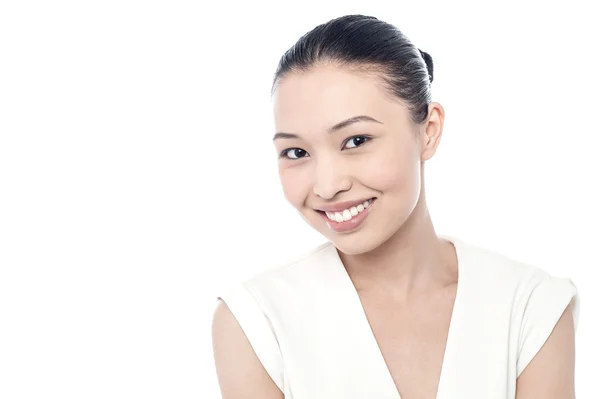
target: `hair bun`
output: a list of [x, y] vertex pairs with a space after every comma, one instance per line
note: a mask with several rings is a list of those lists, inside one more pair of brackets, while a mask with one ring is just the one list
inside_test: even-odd
[[430, 83], [433, 82], [433, 61], [431, 55], [419, 49], [419, 51], [426, 64], [429, 76], [429, 79]]

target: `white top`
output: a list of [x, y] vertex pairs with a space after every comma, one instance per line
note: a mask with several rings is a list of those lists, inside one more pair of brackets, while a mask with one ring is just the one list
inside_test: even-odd
[[[258, 358], [287, 399], [401, 399], [373, 334], [356, 290], [333, 244], [325, 243], [293, 263], [266, 271], [230, 288], [220, 295], [235, 316], [249, 340]], [[517, 378], [543, 345], [572, 298], [576, 298], [574, 308], [575, 326], [579, 316], [578, 291], [570, 279], [553, 277], [541, 269], [515, 261], [493, 252], [444, 235], [456, 247], [458, 260], [458, 284], [436, 399], [498, 399], [514, 398]]]

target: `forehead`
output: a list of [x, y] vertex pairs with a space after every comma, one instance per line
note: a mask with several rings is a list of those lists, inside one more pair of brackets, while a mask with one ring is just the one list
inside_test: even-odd
[[278, 131], [286, 131], [300, 133], [322, 131], [342, 120], [358, 115], [367, 115], [382, 121], [406, 116], [406, 110], [401, 100], [393, 98], [385, 89], [381, 79], [377, 75], [354, 71], [334, 66], [317, 66], [306, 72], [293, 72], [285, 77], [280, 81], [273, 98], [275, 124]]

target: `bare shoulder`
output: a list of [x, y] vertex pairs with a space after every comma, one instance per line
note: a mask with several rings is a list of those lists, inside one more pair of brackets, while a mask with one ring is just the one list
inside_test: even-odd
[[241, 399], [248, 398], [283, 399], [283, 394], [271, 378], [259, 360], [241, 327], [224, 301], [219, 300], [213, 317], [212, 332], [213, 351], [218, 379], [223, 399]]
[[563, 313], [546, 342], [520, 375], [517, 381], [516, 399], [544, 398], [549, 399], [570, 399], [575, 398], [574, 387], [575, 347], [575, 332], [573, 316], [573, 301]]

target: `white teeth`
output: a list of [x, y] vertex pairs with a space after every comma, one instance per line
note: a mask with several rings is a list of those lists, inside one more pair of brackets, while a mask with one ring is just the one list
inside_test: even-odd
[[351, 220], [352, 216], [349, 210], [345, 209], [347, 210], [344, 210], [342, 215], [345, 222], [346, 221]]
[[328, 218], [339, 223], [350, 220], [350, 219], [366, 209], [372, 202], [372, 200], [368, 200], [363, 203], [340, 212], [325, 212]]

